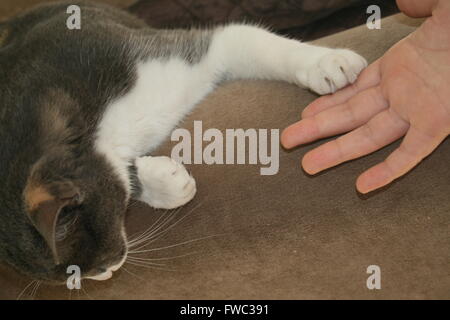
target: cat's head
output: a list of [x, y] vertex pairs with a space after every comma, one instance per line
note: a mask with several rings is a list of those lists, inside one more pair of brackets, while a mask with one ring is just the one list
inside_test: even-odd
[[[87, 22], [79, 32], [66, 29], [67, 3], [58, 1], [35, 9], [11, 20], [0, 24], [0, 169], [0, 263], [6, 262], [19, 271], [35, 279], [61, 283], [68, 279], [67, 268], [72, 265], [79, 266], [82, 277], [108, 278], [113, 270], [120, 266], [126, 255], [126, 240], [124, 230], [124, 219], [129, 191], [105, 157], [95, 151], [95, 128], [107, 103], [122, 94], [134, 82], [132, 63], [124, 57], [124, 41], [120, 38], [114, 38], [107, 32], [103, 33]], [[83, 17], [92, 15], [96, 20], [102, 18], [101, 13], [105, 10], [105, 19], [110, 19], [109, 9], [90, 4], [83, 8]]]
[[92, 154], [80, 156], [76, 152], [55, 149], [44, 155], [32, 165], [21, 194], [21, 208], [19, 212], [10, 212], [5, 220], [9, 225], [9, 229], [3, 229], [2, 245], [7, 251], [6, 260], [20, 271], [36, 279], [58, 283], [65, 282], [68, 277], [67, 268], [72, 265], [78, 266], [81, 271], [81, 277], [99, 280], [106, 280], [123, 264], [127, 253], [126, 240], [124, 229], [124, 216], [126, 209], [126, 196], [124, 189], [103, 158]]

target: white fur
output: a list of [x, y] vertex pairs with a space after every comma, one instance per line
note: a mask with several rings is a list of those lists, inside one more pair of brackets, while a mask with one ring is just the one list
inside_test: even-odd
[[[107, 156], [130, 194], [130, 180], [128, 176], [127, 166], [138, 158], [138, 175], [144, 187], [142, 199], [151, 205], [166, 208], [171, 208], [184, 204], [179, 198], [190, 200], [191, 196], [187, 196], [178, 189], [181, 184], [190, 184], [191, 177], [180, 168], [180, 176], [166, 174], [175, 166], [167, 161], [156, 161], [149, 159], [139, 159], [157, 147], [192, 108], [213, 89], [218, 80], [226, 75], [228, 79], [245, 78], [282, 80], [309, 88], [321, 94], [327, 94], [341, 88], [354, 81], [366, 64], [363, 58], [349, 50], [323, 48], [280, 37], [260, 28], [242, 25], [232, 25], [215, 30], [207, 55], [197, 64], [191, 65], [180, 58], [174, 58], [167, 60], [150, 60], [137, 64], [137, 84], [124, 96], [110, 104], [99, 125], [96, 146], [97, 150]], [[151, 182], [163, 176], [168, 180], [175, 179], [171, 182]], [[184, 179], [183, 183], [179, 182], [181, 175]], [[196, 190], [194, 181], [192, 190]], [[167, 192], [173, 192], [167, 197]]]
[[139, 200], [147, 203], [156, 208], [172, 209], [183, 205], [191, 200], [194, 196], [196, 192], [196, 184], [195, 180], [187, 171], [183, 165], [168, 157], [163, 156], [157, 157], [152, 157], [151, 156], [138, 158], [136, 161], [137, 172], [138, 178], [141, 182], [143, 190]]
[[87, 279], [99, 281], [104, 281], [109, 279], [113, 276], [113, 272], [114, 272], [120, 269], [125, 262], [127, 257], [127, 254], [125, 254], [120, 262], [113, 266], [111, 266], [103, 273], [95, 275], [96, 276], [85, 277], [85, 279]]
[[126, 168], [131, 162], [156, 148], [170, 133], [177, 124], [192, 108], [202, 98], [214, 88], [214, 73], [201, 66], [192, 66], [179, 59], [172, 59], [168, 61], [153, 60], [146, 63], [139, 63], [137, 70], [138, 76], [136, 85], [128, 94], [110, 105], [99, 125], [96, 145], [98, 150], [104, 154], [110, 159], [127, 188], [130, 192], [129, 178]]

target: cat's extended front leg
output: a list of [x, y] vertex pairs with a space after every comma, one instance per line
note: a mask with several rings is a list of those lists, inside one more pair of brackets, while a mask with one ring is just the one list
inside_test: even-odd
[[368, 65], [364, 58], [350, 50], [342, 49], [333, 49], [315, 46], [278, 36], [261, 28], [245, 25], [230, 25], [216, 30], [211, 43], [208, 58], [229, 78], [249, 78], [281, 80], [297, 84], [310, 89], [320, 94], [326, 94], [331, 93], [355, 81], [359, 73]]
[[183, 205], [190, 201], [194, 196], [196, 192], [196, 184], [194, 178], [190, 175], [182, 164], [180, 164], [168, 157], [163, 156], [155, 157], [147, 156], [136, 159], [135, 164], [137, 172], [137, 177], [141, 187], [141, 191], [137, 198], [155, 208], [172, 209]]

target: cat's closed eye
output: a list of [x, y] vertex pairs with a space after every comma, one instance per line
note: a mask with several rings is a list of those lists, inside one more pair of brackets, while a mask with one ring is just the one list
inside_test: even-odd
[[61, 211], [58, 218], [55, 234], [55, 240], [58, 242], [65, 240], [75, 229], [78, 219], [77, 213], [81, 206], [65, 206]]
[[0, 48], [6, 44], [7, 42], [8, 37], [10, 32], [9, 31], [4, 25], [3, 27], [0, 23]]

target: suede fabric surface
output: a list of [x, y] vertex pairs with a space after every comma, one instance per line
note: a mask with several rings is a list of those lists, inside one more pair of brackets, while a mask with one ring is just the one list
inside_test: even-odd
[[[450, 219], [450, 142], [448, 138], [435, 152], [410, 173], [388, 187], [367, 196], [361, 196], [354, 190], [355, 179], [362, 171], [384, 159], [399, 143], [394, 144], [374, 154], [332, 169], [313, 177], [302, 172], [299, 161], [304, 153], [323, 141], [288, 152], [280, 149], [280, 170], [276, 176], [260, 176], [259, 165], [187, 165], [197, 179], [198, 193], [192, 202], [179, 210], [170, 212], [152, 209], [141, 203], [131, 204], [127, 219], [128, 234], [141, 233], [163, 215], [175, 214], [169, 229], [145, 249], [153, 249], [145, 254], [153, 263], [164, 264], [148, 268], [127, 264], [107, 282], [84, 281], [82, 290], [70, 291], [66, 288], [41, 285], [34, 297], [45, 299], [342, 299], [450, 299], [449, 255], [450, 251], [449, 223]], [[285, 83], [262, 81], [240, 81], [226, 84], [209, 96], [180, 126], [192, 130], [194, 120], [203, 120], [203, 129], [262, 128], [281, 129], [299, 119], [302, 108], [315, 98], [314, 94]], [[319, 44], [354, 49], [372, 61], [380, 56], [396, 42], [414, 30], [419, 22], [395, 15], [382, 21], [382, 30], [369, 30], [364, 26], [319, 40]], [[0, 275], [0, 299], [15, 299], [30, 281], [3, 266]], [[367, 290], [368, 265], [378, 265], [381, 269], [381, 290]], [[167, 155], [176, 143], [167, 141], [156, 154]]]
[[299, 0], [293, 1], [287, 0], [197, 0], [141, 0], [131, 8], [132, 12], [137, 14], [146, 20], [151, 26], [160, 28], [171, 27], [185, 28], [193, 25], [204, 25], [208, 26], [233, 21], [245, 21], [261, 23], [277, 30], [290, 28], [304, 25], [328, 15], [339, 9], [358, 4], [367, 4], [370, 0]]
[[246, 22], [270, 27], [270, 29], [284, 35], [305, 41], [311, 41], [355, 27], [366, 23], [368, 15], [366, 12], [369, 5], [376, 5], [380, 8], [381, 16], [386, 17], [399, 12], [395, 0], [271, 0], [146, 0], [141, 0], [129, 8], [129, 11], [144, 20], [150, 26], [157, 28], [175, 28], [206, 27], [233, 22]]

